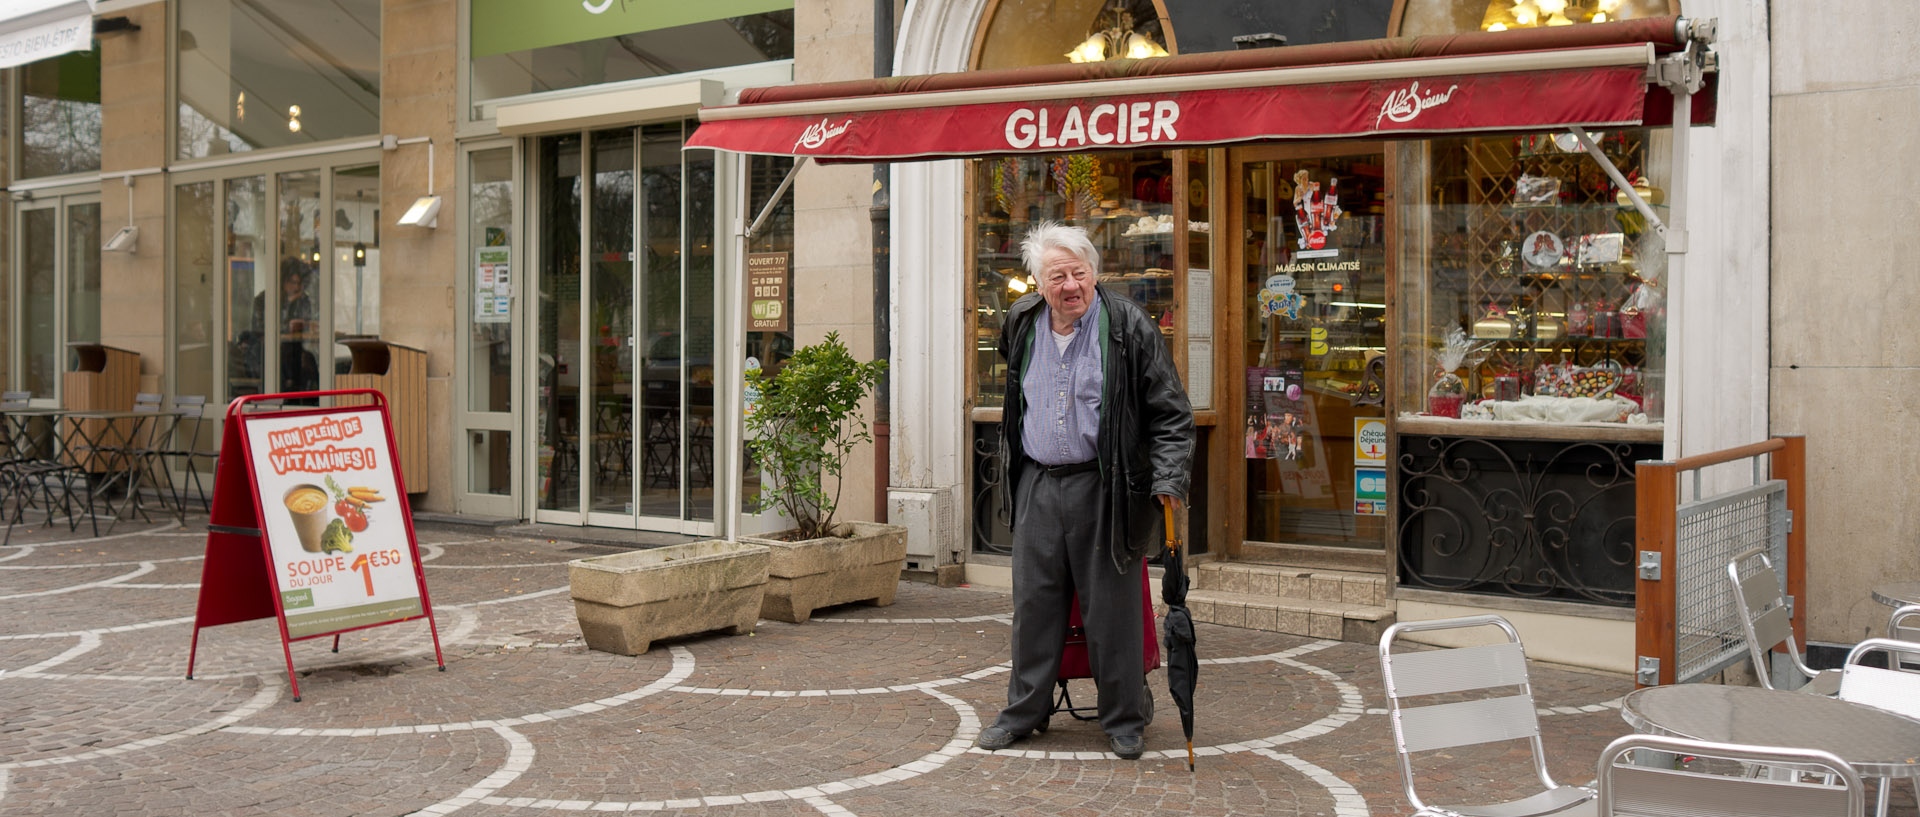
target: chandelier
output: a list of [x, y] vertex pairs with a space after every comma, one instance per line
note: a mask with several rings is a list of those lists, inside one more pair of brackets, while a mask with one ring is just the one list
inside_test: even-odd
[[1578, 23], [1597, 23], [1621, 19], [1622, 0], [1490, 0], [1480, 28], [1489, 31], [1501, 31], [1517, 28], [1572, 25]]
[[1111, 20], [1111, 25], [1093, 31], [1089, 36], [1066, 55], [1072, 63], [1088, 63], [1120, 58], [1137, 59], [1168, 56], [1169, 52], [1150, 36], [1135, 29], [1132, 15], [1126, 10], [1103, 10], [1094, 22], [1097, 27], [1102, 19]]

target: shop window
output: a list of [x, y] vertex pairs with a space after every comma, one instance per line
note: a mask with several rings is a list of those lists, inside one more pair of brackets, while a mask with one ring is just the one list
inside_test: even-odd
[[101, 154], [101, 65], [97, 42], [91, 51], [78, 51], [25, 65], [18, 71], [20, 92], [18, 103], [19, 138], [18, 147], [20, 179], [100, 170]]
[[1415, 36], [1473, 31], [1492, 31], [1613, 21], [1680, 14], [1679, 0], [1404, 0], [1399, 36]]
[[1174, 158], [1166, 151], [1134, 153], [1078, 154], [1050, 157], [1007, 157], [973, 160], [975, 187], [975, 344], [976, 406], [1002, 405], [1006, 366], [996, 350], [1006, 310], [1024, 295], [1038, 290], [1021, 259], [1020, 243], [1028, 231], [1046, 219], [1086, 228], [1100, 254], [1101, 284], [1139, 303], [1159, 325], [1173, 355], [1175, 330], [1176, 235], [1187, 233], [1186, 208], [1174, 206]]
[[603, 4], [597, 12], [592, 4], [535, 4], [517, 0], [476, 0], [472, 3], [470, 97], [476, 102], [512, 96], [787, 59], [794, 57], [794, 16], [792, 0], [714, 0], [698, 4]]
[[[1595, 161], [1567, 134], [1434, 140], [1400, 150], [1406, 177], [1428, 179], [1419, 201], [1401, 201], [1401, 358], [1398, 402], [1402, 420], [1517, 422], [1648, 426], [1660, 424], [1665, 410], [1665, 245]], [[1660, 214], [1665, 170], [1650, 163], [1656, 131], [1632, 129], [1596, 135], [1602, 149]]]
[[295, 0], [252, 0], [243, 4], [222, 0], [180, 0], [175, 38], [177, 74], [176, 156], [186, 158], [294, 146], [379, 133], [381, 84], [381, 0], [336, 0], [324, 4]]

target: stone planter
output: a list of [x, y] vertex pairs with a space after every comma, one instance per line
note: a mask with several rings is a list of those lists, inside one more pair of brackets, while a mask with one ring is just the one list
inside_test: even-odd
[[570, 589], [583, 635], [589, 648], [624, 655], [645, 654], [653, 641], [724, 628], [736, 634], [751, 631], [757, 621], [769, 574], [770, 550], [763, 546], [715, 540], [706, 540], [653, 549], [575, 560], [569, 563]]
[[781, 541], [773, 538], [742, 537], [742, 541], [765, 546], [772, 551], [768, 582], [760, 613], [761, 617], [796, 623], [807, 621], [815, 609], [858, 601], [881, 607], [892, 604], [905, 560], [906, 528], [862, 521], [838, 525], [840, 531], [851, 534], [845, 538], [830, 537], [796, 542]]

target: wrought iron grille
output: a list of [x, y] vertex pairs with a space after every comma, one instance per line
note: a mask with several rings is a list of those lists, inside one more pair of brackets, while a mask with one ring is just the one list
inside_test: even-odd
[[1001, 444], [1001, 426], [997, 423], [973, 423], [972, 529], [973, 533], [972, 553], [1010, 555], [1012, 547], [1011, 514], [1008, 498], [1013, 487], [1007, 483], [1004, 462], [999, 455]]
[[1634, 461], [1659, 456], [1659, 444], [1519, 440], [1409, 435], [1400, 437], [1398, 552], [1404, 586], [1627, 606], [1634, 602], [1635, 479]]
[[1774, 480], [1679, 505], [1676, 512], [1677, 535], [1672, 579], [1675, 591], [1675, 636], [1676, 682], [1695, 682], [1749, 657], [1726, 569], [1735, 555], [1756, 547], [1765, 547], [1783, 583], [1786, 577], [1788, 520], [1786, 481]]

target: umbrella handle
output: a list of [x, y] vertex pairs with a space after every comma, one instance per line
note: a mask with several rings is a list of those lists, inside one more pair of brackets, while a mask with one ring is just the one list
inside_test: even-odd
[[1169, 551], [1176, 550], [1180, 547], [1181, 541], [1175, 526], [1174, 510], [1172, 502], [1162, 503], [1164, 519], [1165, 546]]

